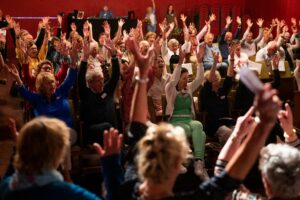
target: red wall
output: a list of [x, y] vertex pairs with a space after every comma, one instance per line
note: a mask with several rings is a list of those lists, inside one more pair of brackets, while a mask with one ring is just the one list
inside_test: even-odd
[[[70, 12], [75, 9], [81, 10], [85, 10], [85, 16], [97, 16], [101, 8], [106, 4], [111, 8], [115, 16], [127, 16], [128, 10], [134, 10], [137, 18], [144, 18], [146, 7], [152, 4], [150, 0], [76, 0], [30, 0], [26, 1], [20, 0], [3, 0], [0, 7], [4, 12], [13, 16], [55, 16], [60, 11]], [[177, 13], [183, 12], [189, 16], [197, 15], [201, 10], [204, 14], [206, 9], [210, 9], [211, 5], [214, 11], [219, 8], [224, 6], [227, 7], [234, 7], [239, 13], [245, 6], [245, 0], [222, 0], [224, 1], [215, 0], [156, 0], [157, 8], [157, 16], [159, 21], [161, 21], [166, 12], [168, 4], [172, 3], [174, 6]], [[31, 31], [35, 31], [38, 22], [35, 22], [22, 20], [21, 25]], [[203, 23], [204, 19], [201, 19], [201, 24]]]
[[257, 18], [261, 17], [265, 19], [266, 19], [267, 22], [271, 22], [272, 18], [274, 18], [285, 19], [290, 25], [290, 18], [292, 17], [296, 17], [299, 21], [300, 17], [300, 9], [299, 11], [300, 5], [300, 1], [298, 0], [251, 0], [246, 0], [245, 5], [244, 13], [249, 15], [252, 18]]

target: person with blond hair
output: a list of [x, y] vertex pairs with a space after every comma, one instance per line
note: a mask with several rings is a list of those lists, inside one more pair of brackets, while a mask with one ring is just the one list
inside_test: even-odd
[[29, 199], [33, 200], [38, 199], [43, 199], [47, 200], [54, 199], [75, 199], [98, 200], [99, 198], [95, 195], [76, 185], [64, 182], [63, 177], [57, 169], [62, 162], [70, 145], [69, 130], [65, 123], [60, 120], [43, 117], [38, 117], [28, 123], [21, 129], [16, 141], [16, 154], [14, 158], [14, 165], [15, 171], [13, 175], [8, 177], [3, 180], [0, 186], [0, 199], [7, 200]]

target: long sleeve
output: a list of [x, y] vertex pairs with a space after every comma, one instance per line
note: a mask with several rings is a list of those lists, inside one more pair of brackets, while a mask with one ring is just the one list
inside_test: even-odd
[[225, 42], [224, 38], [225, 40], [225, 35], [228, 30], [227, 28], [224, 28], [222, 32], [220, 38], [219, 36], [218, 43], [220, 44], [225, 43]]
[[113, 155], [111, 156], [103, 157], [102, 156], [101, 161], [104, 183], [107, 192], [105, 200], [115, 200], [119, 199], [119, 196], [118, 191], [120, 187], [120, 186], [124, 179], [123, 175], [123, 171], [121, 166], [120, 155]]
[[39, 52], [38, 57], [40, 61], [42, 61], [46, 59], [48, 48], [48, 42], [42, 44], [40, 49]]
[[10, 28], [9, 31], [13, 40], [14, 45], [16, 46], [16, 34], [14, 29], [12, 28]]
[[105, 86], [105, 88], [107, 88], [110, 93], [113, 94], [117, 85], [117, 84], [119, 80], [120, 72], [119, 61], [117, 57], [112, 57], [111, 61], [112, 63], [112, 73], [111, 77]]
[[[181, 70], [182, 66], [181, 65], [177, 65], [174, 70], [173, 72], [171, 81], [167, 84], [166, 88], [175, 87], [176, 87], [176, 86], [178, 83], [180, 78]], [[167, 88], [166, 90], [168, 90]]]
[[67, 63], [63, 63], [61, 67], [57, 73], [55, 75], [56, 80], [59, 82], [59, 85], [63, 82], [66, 77], [68, 70], [68, 65]]
[[197, 35], [196, 37], [198, 44], [200, 41], [204, 36], [207, 32], [208, 30], [207, 26], [205, 25], [202, 29]]
[[41, 29], [35, 43], [38, 49], [40, 49], [42, 46], [45, 35], [45, 28], [41, 28]]
[[259, 28], [259, 32], [258, 36], [254, 39], [254, 43], [256, 44], [262, 39], [263, 35], [263, 28]]
[[203, 83], [204, 77], [204, 72], [203, 63], [199, 63], [199, 65], [197, 67], [197, 73], [195, 79], [191, 82], [189, 88], [190, 86], [191, 92], [193, 92], [198, 89], [199, 86]]
[[33, 89], [31, 88], [35, 88], [35, 84], [36, 78], [32, 76], [31, 75], [29, 68], [29, 64], [22, 64], [22, 72], [24, 77], [23, 79], [25, 80], [23, 80], [26, 85], [30, 88]]
[[278, 89], [280, 85], [280, 73], [278, 69], [277, 70], [273, 70], [273, 82], [272, 80], [271, 84], [274, 89]]
[[241, 35], [241, 27], [238, 27], [235, 33], [234, 38], [235, 39], [240, 39]]
[[250, 30], [249, 26], [244, 33], [242, 38], [241, 41], [242, 46], [243, 45], [246, 39], [248, 34], [249, 34]]
[[82, 61], [80, 64], [80, 66], [78, 76], [78, 83], [77, 83], [78, 85], [79, 97], [81, 100], [86, 98], [87, 97], [88, 89], [86, 85], [86, 76], [87, 66], [87, 62]]
[[26, 89], [24, 85], [20, 87], [19, 86], [19, 91], [22, 97], [28, 101], [32, 104], [34, 105], [38, 102], [40, 98], [39, 97], [40, 95], [36, 93], [31, 92], [27, 89]]
[[75, 82], [77, 77], [77, 71], [79, 70], [70, 68], [68, 72], [68, 74], [66, 78], [62, 84], [58, 88], [56, 92], [57, 92], [65, 96], [67, 96], [71, 88]]

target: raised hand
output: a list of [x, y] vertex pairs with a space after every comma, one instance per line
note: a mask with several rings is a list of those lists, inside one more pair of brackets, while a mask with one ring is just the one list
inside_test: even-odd
[[115, 46], [111, 40], [109, 39], [108, 39], [105, 44], [104, 47], [110, 52], [111, 56], [116, 56], [117, 54], [117, 50]]
[[205, 45], [200, 45], [197, 53], [197, 59], [198, 63], [202, 63], [203, 61], [203, 56], [204, 58], [206, 48]]
[[17, 68], [14, 64], [11, 64], [10, 66], [6, 64], [4, 66], [7, 70], [15, 79], [19, 79], [20, 78], [18, 69]]
[[277, 116], [281, 106], [281, 102], [278, 96], [277, 95], [277, 91], [273, 89], [269, 83], [267, 83], [255, 98], [254, 102], [254, 106], [255, 106], [259, 116], [261, 123], [272, 126], [274, 125], [277, 119]]
[[281, 28], [286, 25], [285, 20], [281, 20], [279, 23], [280, 28]]
[[291, 18], [292, 27], [293, 26], [297, 26], [297, 22], [295, 18]]
[[245, 115], [238, 117], [235, 127], [232, 134], [233, 134], [234, 138], [235, 138], [240, 141], [248, 134], [251, 134], [254, 129], [255, 126], [253, 126], [255, 123], [254, 117], [252, 117], [253, 114], [255, 110], [255, 109], [252, 105]]
[[119, 27], [123, 27], [123, 26], [125, 23], [126, 22], [122, 19], [119, 19], [118, 21], [118, 25]]
[[159, 23], [159, 27], [162, 33], [164, 33], [165, 32], [167, 27], [166, 24], [162, 23]]
[[48, 16], [42, 18], [42, 22], [43, 26], [45, 26], [49, 24], [50, 17]]
[[298, 32], [297, 25], [294, 26], [293, 24], [291, 27], [291, 29], [293, 33], [297, 33]]
[[288, 134], [293, 133], [293, 115], [290, 107], [288, 103], [286, 103], [285, 106], [285, 110], [280, 110], [278, 114], [278, 118], [280, 122], [280, 124], [284, 131]]
[[107, 36], [110, 36], [110, 33], [111, 29], [109, 23], [106, 21], [104, 21], [103, 24], [104, 31]]
[[283, 33], [288, 32], [288, 27], [289, 26], [285, 25], [282, 30]]
[[186, 22], [187, 16], [186, 16], [183, 14], [181, 14], [180, 17], [181, 20], [184, 24]]
[[216, 16], [213, 12], [209, 17], [208, 23], [210, 23], [216, 20]]
[[57, 15], [57, 20], [60, 27], [62, 24], [62, 16], [61, 15]]
[[242, 17], [238, 16], [236, 17], [236, 21], [239, 27], [240, 26], [241, 26], [242, 23], [241, 18]]
[[249, 28], [251, 28], [253, 25], [253, 23], [250, 18], [248, 19], [247, 19], [246, 23]]
[[102, 157], [110, 156], [119, 154], [121, 150], [123, 139], [123, 135], [118, 133], [118, 130], [113, 128], [112, 127], [109, 131], [105, 130], [103, 134], [103, 142], [104, 144], [102, 148], [98, 143], [94, 143], [93, 146], [97, 153]]
[[257, 22], [256, 22], [260, 29], [263, 25], [264, 21], [262, 18], [257, 19]]
[[175, 26], [175, 23], [173, 22], [172, 21], [169, 25], [169, 30], [173, 30]]
[[212, 51], [213, 59], [213, 61], [215, 64], [218, 63], [219, 57], [219, 52], [216, 52]]
[[149, 48], [146, 54], [147, 55], [142, 55], [138, 48], [136, 41], [133, 37], [129, 37], [125, 42], [126, 45], [128, 50], [132, 53], [139, 68], [142, 76], [147, 76], [149, 71], [151, 58], [153, 58], [154, 51], [154, 47], [153, 46]]
[[225, 20], [226, 22], [226, 26], [228, 27], [232, 22], [232, 18], [229, 16], [227, 16]]

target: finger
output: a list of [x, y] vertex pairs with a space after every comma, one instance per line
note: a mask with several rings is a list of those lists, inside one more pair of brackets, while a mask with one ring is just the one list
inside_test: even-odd
[[118, 130], [117, 129], [113, 129], [112, 134], [112, 139], [111, 137], [112, 141], [111, 140], [112, 143], [112, 148], [115, 149], [118, 147]]
[[105, 152], [103, 148], [102, 148], [100, 144], [96, 143], [93, 143], [93, 147], [100, 156], [102, 156]]
[[120, 150], [123, 143], [123, 138], [124, 140], [123, 134], [119, 134], [118, 137], [118, 146], [117, 146], [119, 150]]
[[247, 118], [251, 117], [255, 110], [255, 108], [256, 107], [252, 106], [250, 108], [244, 116]]
[[103, 133], [103, 139], [104, 149], [106, 149], [109, 145], [109, 139], [108, 132], [106, 129]]
[[290, 105], [287, 103], [285, 103], [285, 108], [287, 112], [287, 115], [291, 115], [292, 113], [292, 111]]

